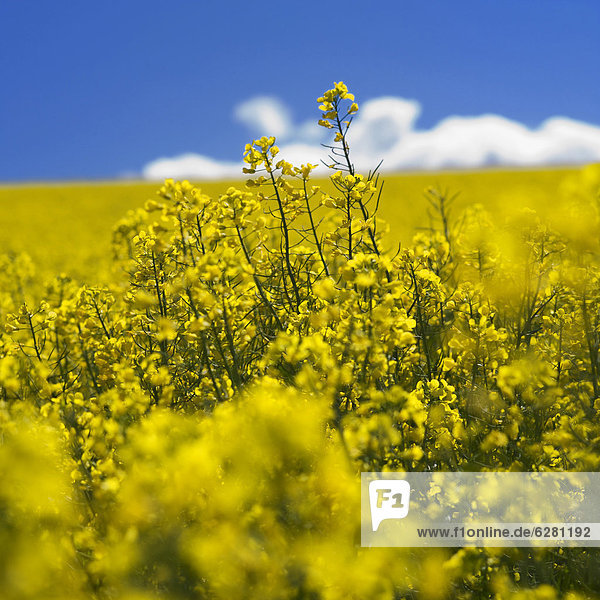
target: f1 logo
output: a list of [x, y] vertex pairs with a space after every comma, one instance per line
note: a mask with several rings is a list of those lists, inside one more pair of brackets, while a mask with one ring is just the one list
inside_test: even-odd
[[369, 483], [369, 495], [371, 511], [372, 530], [376, 532], [382, 520], [389, 519], [401, 519], [407, 516], [409, 508], [410, 492], [410, 484], [404, 480], [374, 480]]

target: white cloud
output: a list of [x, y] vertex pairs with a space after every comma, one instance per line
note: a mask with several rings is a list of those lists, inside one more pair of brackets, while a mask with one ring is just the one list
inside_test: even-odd
[[[354, 165], [363, 172], [372, 169], [383, 159], [382, 170], [389, 171], [475, 168], [493, 165], [518, 166], [535, 166], [582, 163], [600, 161], [600, 127], [562, 117], [551, 117], [538, 128], [531, 129], [518, 122], [493, 114], [477, 116], [450, 116], [429, 129], [416, 129], [416, 122], [422, 108], [417, 101], [393, 97], [382, 97], [363, 102], [350, 130], [349, 138]], [[327, 150], [320, 145], [333, 137], [330, 132], [309, 121], [294, 125], [287, 108], [276, 98], [256, 97], [237, 106], [233, 115], [256, 135], [276, 135], [281, 149], [281, 156], [295, 164], [327, 160]], [[144, 167], [144, 177], [151, 179], [176, 178], [199, 179], [215, 179], [241, 176], [242, 163], [224, 162], [198, 155], [189, 154], [178, 157], [157, 160]]]
[[160, 158], [151, 162], [143, 168], [143, 177], [150, 180], [163, 180], [169, 178], [180, 180], [187, 179], [196, 179], [200, 180], [237, 178], [241, 175], [242, 163], [218, 161], [206, 156], [189, 153], [171, 158]]
[[234, 114], [237, 120], [245, 124], [254, 133], [259, 136], [265, 135], [270, 136], [274, 136], [280, 139], [284, 138], [290, 134], [293, 130], [293, 124], [288, 109], [279, 99], [270, 97], [261, 97], [251, 98], [235, 107]]

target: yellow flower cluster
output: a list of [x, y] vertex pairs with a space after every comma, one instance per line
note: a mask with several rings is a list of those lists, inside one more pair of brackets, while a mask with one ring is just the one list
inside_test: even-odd
[[[336, 124], [339, 128], [340, 123], [349, 116], [358, 112], [358, 104], [354, 102], [355, 98], [353, 94], [348, 92], [348, 88], [343, 82], [335, 83], [334, 88], [326, 91], [323, 96], [318, 98], [319, 108], [323, 113], [323, 118], [319, 120], [318, 124], [329, 129], [336, 129]], [[343, 137], [343, 131], [336, 131], [335, 142], [341, 141]], [[343, 114], [341, 110], [343, 105], [348, 103], [342, 103], [343, 100], [350, 102]]]
[[568, 590], [572, 599], [600, 592], [596, 578], [598, 553], [592, 550], [448, 550], [440, 553], [356, 548], [360, 527], [359, 472], [401, 470], [597, 470], [600, 466], [600, 216], [598, 212], [599, 168], [589, 167], [561, 190], [569, 219], [524, 210], [497, 223], [479, 206], [454, 219], [450, 197], [432, 188], [430, 227], [417, 233], [412, 243], [391, 252], [377, 213], [382, 188], [375, 174], [359, 175], [352, 164], [346, 135], [359, 106], [341, 81], [319, 99], [323, 125], [335, 132], [331, 148], [331, 193], [311, 184], [312, 164], [295, 166], [280, 158], [274, 137], [263, 137], [246, 146], [244, 159], [251, 178], [243, 189], [231, 187], [214, 199], [190, 183], [168, 180], [144, 208], [128, 213], [114, 228], [114, 282], [107, 286], [81, 285], [62, 276], [47, 282], [42, 295], [32, 285], [34, 268], [25, 257], [0, 256], [0, 478], [0, 587], [4, 598], [361, 598], [555, 598]]

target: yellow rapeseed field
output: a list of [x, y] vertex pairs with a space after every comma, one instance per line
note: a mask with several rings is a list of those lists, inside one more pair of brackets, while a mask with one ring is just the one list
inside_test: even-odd
[[594, 548], [405, 550], [360, 548], [360, 471], [597, 471], [600, 467], [600, 167], [530, 172], [389, 176], [376, 209], [383, 181], [355, 172], [345, 134], [359, 105], [341, 81], [320, 98], [321, 125], [332, 130], [333, 155], [327, 183], [313, 178], [314, 165], [292, 165], [281, 157], [274, 138], [262, 137], [245, 147], [246, 181], [201, 185], [167, 180], [156, 192], [151, 184], [86, 185], [4, 188], [0, 193], [3, 221], [0, 262], [0, 592], [5, 599], [243, 599], [586, 598], [600, 594], [600, 554]]
[[[157, 184], [145, 182], [76, 182], [68, 183], [0, 185], [0, 252], [25, 252], [33, 259], [38, 268], [51, 274], [63, 272], [90, 282], [108, 282], [112, 260], [111, 243], [113, 227], [128, 211], [143, 207], [147, 200], [156, 197]], [[408, 243], [418, 228], [430, 225], [425, 190], [432, 186], [456, 196], [456, 210], [460, 211], [478, 202], [493, 214], [502, 215], [504, 206], [515, 207], [517, 199], [525, 205], [543, 212], [548, 211], [547, 198], [556, 195], [563, 181], [578, 171], [573, 168], [528, 170], [490, 170], [486, 171], [385, 175], [379, 215], [390, 226], [390, 240]], [[230, 186], [242, 186], [244, 181], [198, 182], [197, 186], [210, 197], [217, 197]], [[314, 184], [326, 188], [331, 184], [323, 177], [327, 169], [321, 165], [315, 172]]]

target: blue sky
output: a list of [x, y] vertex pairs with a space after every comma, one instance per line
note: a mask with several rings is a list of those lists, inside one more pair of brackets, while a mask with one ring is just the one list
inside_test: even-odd
[[278, 98], [296, 125], [318, 117], [316, 97], [334, 81], [344, 80], [362, 102], [384, 96], [417, 101], [421, 110], [412, 127], [419, 130], [430, 130], [448, 116], [494, 114], [534, 129], [550, 117], [561, 116], [600, 127], [600, 3], [596, 0], [405, 0], [369, 2], [228, 2], [131, 0], [95, 2], [5, 0], [0, 8], [3, 35], [0, 40], [0, 60], [3, 84], [0, 99], [0, 181], [103, 178], [139, 173], [154, 159], [196, 153], [220, 161], [239, 161], [245, 143], [259, 133], [233, 117], [237, 106], [256, 96]]

